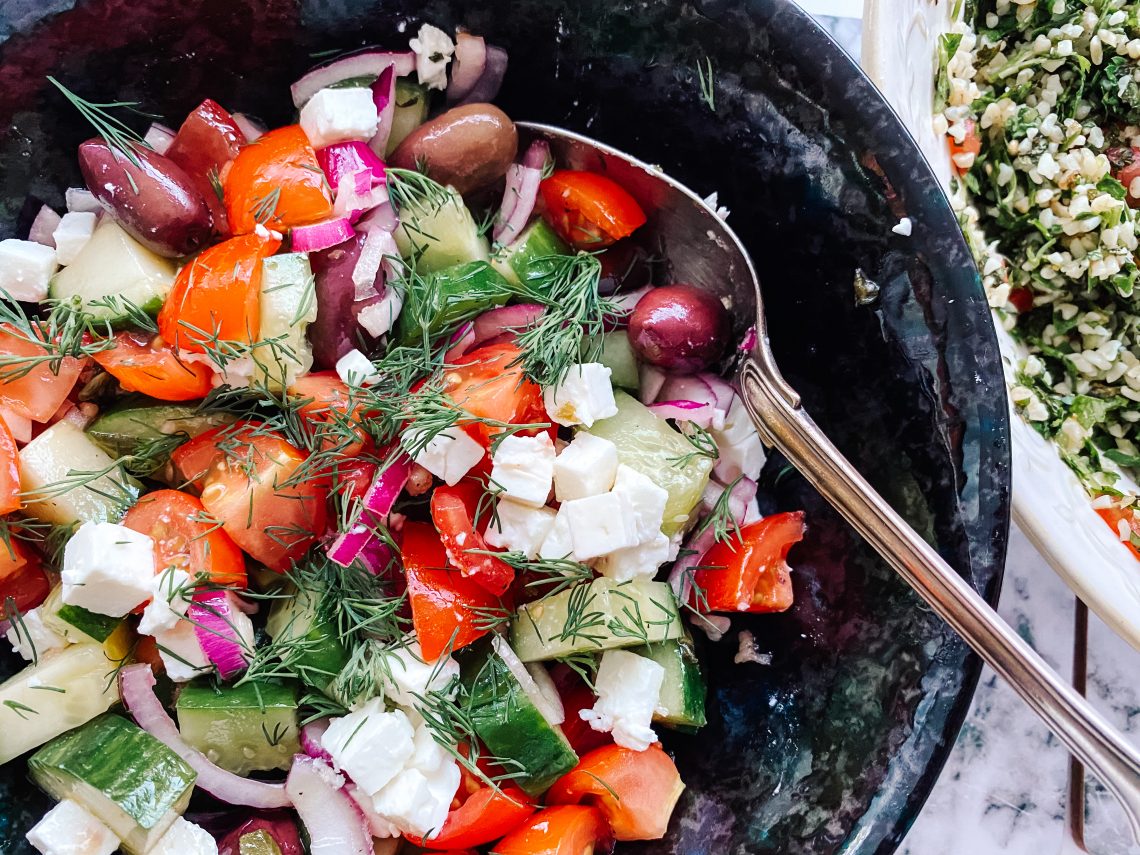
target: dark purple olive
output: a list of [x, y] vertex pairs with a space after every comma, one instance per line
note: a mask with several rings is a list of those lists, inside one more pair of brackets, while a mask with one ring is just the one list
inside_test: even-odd
[[139, 242], [156, 253], [168, 257], [185, 256], [196, 252], [211, 242], [213, 227], [212, 216], [206, 202], [187, 173], [168, 158], [141, 146], [133, 147], [132, 153], [135, 163], [122, 152], [109, 146], [104, 140], [97, 138], [82, 143], [79, 148], [79, 165], [88, 189], [116, 221]]
[[503, 111], [491, 104], [473, 103], [453, 108], [413, 130], [390, 155], [389, 165], [406, 169], [416, 169], [422, 166], [427, 175], [441, 184], [453, 186], [460, 194], [466, 195], [501, 179], [517, 155], [518, 139], [515, 125]]
[[651, 289], [638, 303], [631, 314], [628, 332], [631, 344], [641, 359], [664, 369], [684, 373], [691, 373], [709, 367], [723, 355], [731, 334], [731, 322], [728, 312], [718, 298], [711, 293], [684, 283]]
[[652, 272], [649, 253], [646, 249], [629, 239], [624, 239], [615, 243], [599, 255], [602, 270], [598, 288], [600, 294], [607, 296], [620, 292], [630, 292], [649, 284]]
[[358, 346], [356, 314], [366, 303], [357, 304], [355, 297], [356, 289], [352, 277], [364, 240], [364, 235], [358, 233], [354, 238], [334, 247], [309, 254], [315, 280], [315, 294], [318, 307], [317, 318], [308, 328], [308, 335], [313, 348], [315, 367], [323, 369], [333, 369], [340, 358]]

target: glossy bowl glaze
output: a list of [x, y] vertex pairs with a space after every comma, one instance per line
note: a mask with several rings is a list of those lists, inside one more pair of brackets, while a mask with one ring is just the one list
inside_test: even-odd
[[[78, 179], [74, 147], [91, 133], [44, 78], [50, 73], [93, 100], [136, 100], [174, 125], [205, 96], [278, 125], [292, 119], [287, 85], [324, 49], [403, 42], [421, 21], [466, 27], [509, 49], [511, 66], [499, 103], [513, 116], [575, 128], [659, 165], [703, 194], [718, 191], [760, 272], [777, 359], [817, 420], [884, 494], [989, 598], [996, 598], [1005, 550], [1009, 505], [1008, 422], [998, 351], [976, 271], [939, 187], [904, 129], [851, 61], [790, 0], [614, 2], [610, 0], [411, 2], [239, 0], [8, 0], [0, 9], [0, 234], [25, 229], [29, 194], [59, 206], [64, 188]], [[734, 619], [731, 633], [718, 644], [698, 638], [710, 681], [709, 726], [697, 736], [668, 735], [687, 786], [666, 841], [626, 845], [622, 851], [677, 854], [892, 852], [930, 789], [964, 715], [979, 670], [976, 659], [781, 460], [771, 459], [764, 471], [764, 509], [807, 507], [810, 527], [806, 541], [792, 554], [797, 604], [788, 614]], [[16, 762], [0, 775], [0, 852], [29, 853], [21, 834], [45, 807]], [[768, 664], [734, 664], [740, 630], [751, 630]], [[856, 269], [880, 288], [876, 302], [856, 305]], [[703, 100], [696, 67], [708, 61], [716, 85], [712, 105]], [[909, 238], [891, 232], [904, 210], [914, 224]]]

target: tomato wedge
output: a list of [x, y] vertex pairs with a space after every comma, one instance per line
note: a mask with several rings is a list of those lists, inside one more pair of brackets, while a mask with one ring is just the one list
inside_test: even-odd
[[499, 839], [521, 825], [536, 809], [533, 801], [515, 785], [506, 782], [498, 788], [488, 786], [478, 777], [462, 766], [462, 779], [453, 806], [438, 834], [433, 839], [412, 841], [430, 850], [443, 850], [474, 847]]
[[249, 234], [259, 224], [278, 231], [327, 219], [332, 214], [332, 198], [327, 182], [307, 137], [299, 125], [292, 125], [267, 132], [254, 142], [243, 147], [230, 166], [224, 179], [224, 194], [229, 224], [234, 234]]
[[301, 400], [298, 410], [313, 436], [324, 450], [336, 449], [344, 457], [354, 457], [360, 454], [368, 442], [368, 436], [361, 425], [363, 414], [361, 403], [352, 393], [349, 387], [333, 372], [314, 372], [296, 380], [288, 389], [288, 395]]
[[438, 534], [431, 525], [417, 522], [406, 522], [403, 529], [402, 558], [406, 576], [414, 629], [426, 661], [433, 662], [443, 653], [458, 650], [488, 633], [485, 611], [503, 608], [501, 600], [448, 566], [447, 554]]
[[805, 530], [803, 511], [775, 514], [740, 528], [740, 542], [736, 538], [717, 543], [705, 553], [694, 576], [695, 598], [694, 606], [706, 611], [778, 612], [787, 610], [793, 603], [793, 590], [786, 558], [791, 547], [803, 538]]
[[430, 513], [452, 566], [458, 569], [463, 577], [469, 578], [491, 593], [502, 596], [509, 589], [515, 578], [515, 570], [497, 557], [481, 552], [492, 551], [475, 526], [478, 504], [484, 492], [478, 483], [465, 481], [452, 487], [440, 486], [431, 494]]
[[0, 543], [0, 617], [8, 617], [9, 606], [20, 612], [25, 612], [39, 605], [46, 599], [51, 586], [38, 553], [29, 546], [11, 537], [6, 543]]
[[225, 166], [236, 157], [245, 141], [245, 136], [227, 111], [212, 99], [206, 99], [185, 119], [166, 153], [168, 157], [185, 171], [205, 200], [213, 215], [215, 228], [219, 234], [228, 234], [228, 226], [224, 204], [218, 193], [221, 186], [220, 175]]
[[247, 579], [244, 558], [238, 546], [215, 520], [210, 519], [201, 501], [190, 494], [176, 490], [159, 490], [144, 495], [126, 512], [122, 525], [149, 536], [154, 540], [155, 566], [160, 572], [170, 567], [181, 569], [194, 578], [203, 573], [214, 584], [246, 587]]
[[115, 347], [95, 354], [93, 358], [106, 371], [117, 379], [124, 390], [143, 393], [153, 398], [170, 401], [186, 401], [202, 398], [211, 390], [214, 372], [205, 363], [184, 361], [160, 336], [151, 337], [133, 332], [123, 332], [115, 335]]
[[22, 505], [20, 493], [21, 489], [18, 450], [14, 436], [6, 423], [0, 418], [0, 514], [6, 514], [18, 510]]
[[547, 793], [547, 804], [590, 804], [598, 808], [605, 817], [618, 841], [661, 839], [665, 835], [674, 806], [685, 788], [673, 761], [657, 743], [643, 751], [637, 751], [616, 745], [601, 747], [583, 756], [576, 767], [556, 782]]
[[280, 239], [245, 235], [228, 240], [204, 251], [179, 272], [171, 292], [158, 315], [158, 327], [163, 338], [179, 350], [205, 352], [208, 341], [218, 339], [249, 344], [257, 340], [260, 324], [260, 290], [262, 271], [262, 259], [275, 253], [280, 245]]
[[[512, 365], [519, 357], [521, 352], [515, 344], [499, 344], [479, 348], [456, 360], [455, 365], [446, 371], [443, 378], [443, 390], [457, 405], [479, 418], [510, 424], [550, 423], [543, 403], [541, 387], [524, 376], [521, 364]], [[489, 448], [492, 439], [503, 429], [476, 421], [468, 427], [468, 433]]]
[[535, 813], [525, 824], [509, 834], [493, 847], [494, 855], [594, 855], [612, 850], [613, 836], [602, 813], [593, 807], [577, 805], [563, 805], [543, 809]]
[[646, 222], [646, 216], [636, 200], [625, 190], [610, 178], [596, 173], [572, 170], [558, 170], [542, 182], [540, 189], [546, 212], [546, 219], [559, 235], [575, 248], [587, 250], [601, 249], [630, 234]]
[[57, 360], [52, 359], [53, 354], [41, 342], [32, 340], [8, 326], [0, 326], [0, 374], [7, 376], [0, 381], [0, 406], [39, 423], [47, 422], [60, 408], [72, 390], [84, 365], [84, 360], [68, 357]]

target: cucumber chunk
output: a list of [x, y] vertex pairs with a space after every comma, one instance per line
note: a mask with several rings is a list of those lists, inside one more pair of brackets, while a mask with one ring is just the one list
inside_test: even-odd
[[617, 330], [597, 335], [584, 337], [582, 348], [582, 362], [597, 362], [611, 369], [611, 383], [616, 387], [636, 391], [639, 387], [639, 365], [626, 330]]
[[474, 261], [490, 262], [489, 247], [486, 238], [481, 235], [471, 213], [457, 193], [448, 189], [446, 201], [441, 204], [424, 201], [403, 205], [399, 211], [400, 223], [394, 234], [401, 257], [413, 264], [419, 273], [430, 273]]
[[267, 620], [266, 631], [274, 641], [284, 640], [294, 642], [294, 661], [298, 676], [305, 684], [322, 691], [326, 689], [348, 662], [348, 652], [340, 640], [336, 617], [333, 611], [334, 603], [315, 592], [303, 591], [290, 598], [275, 599]]
[[103, 643], [123, 624], [124, 619], [94, 613], [80, 606], [69, 605], [62, 602], [62, 587], [57, 585], [49, 594], [41, 608], [42, 620], [47, 627], [71, 643], [90, 642]]
[[[61, 421], [50, 427], [25, 446], [19, 453], [21, 488], [27, 496], [26, 513], [43, 521], [63, 525], [84, 522], [117, 521], [138, 496], [141, 489], [139, 482], [129, 475], [82, 431], [69, 422]], [[67, 484], [78, 479], [83, 482], [67, 488]], [[77, 473], [101, 473], [90, 477]]]
[[197, 681], [183, 686], [176, 704], [180, 732], [185, 740], [221, 767], [243, 776], [252, 771], [288, 770], [293, 754], [300, 752], [297, 717], [297, 694], [295, 686], [270, 681], [252, 682], [236, 686], [218, 686]]
[[297, 252], [265, 258], [262, 262], [263, 271], [260, 301], [260, 340], [267, 343], [254, 348], [251, 355], [259, 370], [256, 375], [272, 390], [279, 391], [310, 370], [313, 363], [313, 350], [306, 337], [306, 331], [317, 315], [314, 279], [307, 254]]
[[94, 643], [77, 643], [53, 653], [19, 672], [0, 685], [0, 765], [103, 713], [119, 700], [117, 683], [113, 674], [116, 664], [108, 660], [102, 647]]
[[[686, 438], [632, 397], [620, 390], [614, 392], [618, 412], [615, 416], [596, 422], [590, 429], [591, 433], [611, 441], [617, 446], [619, 461], [642, 473], [669, 492], [661, 530], [667, 535], [673, 535], [685, 526], [694, 507], [698, 504], [707, 485], [714, 461], [703, 455], [692, 455], [694, 448]], [[690, 455], [684, 466], [678, 465], [679, 458]]]
[[76, 299], [83, 308], [97, 319], [115, 324], [129, 321], [129, 312], [123, 310], [129, 304], [155, 316], [172, 287], [176, 273], [175, 263], [152, 252], [133, 239], [110, 216], [104, 216], [90, 239], [80, 251], [72, 264], [64, 268], [53, 277], [49, 286], [49, 297], [61, 300]]
[[524, 687], [516, 676], [516, 672], [527, 673], [522, 668], [510, 668], [509, 661], [515, 655], [503, 640], [494, 635], [491, 641], [480, 642], [464, 656], [461, 678], [467, 690], [466, 705], [476, 734], [495, 757], [514, 762], [524, 773], [513, 781], [529, 795], [538, 795], [576, 765], [578, 758], [559, 727], [551, 723], [531, 698], [536, 689], [532, 679], [529, 687]]
[[395, 106], [390, 134], [385, 152], [386, 159], [404, 139], [416, 128], [427, 120], [430, 104], [429, 89], [405, 77], [396, 79], [395, 94]]
[[493, 266], [512, 284], [517, 286], [540, 279], [549, 273], [550, 267], [548, 259], [552, 256], [572, 255], [572, 250], [542, 218], [538, 218], [527, 226], [515, 241], [497, 248], [492, 260]]
[[660, 692], [658, 710], [653, 720], [678, 730], [693, 731], [705, 725], [706, 684], [690, 637], [686, 634], [682, 638], [637, 648], [631, 651], [652, 660], [664, 667], [665, 675]]
[[29, 772], [34, 782], [58, 800], [70, 798], [104, 823], [122, 840], [123, 849], [132, 855], [145, 855], [187, 808], [197, 775], [181, 758], [155, 738], [121, 716], [107, 713], [51, 741], [29, 759]]
[[425, 333], [432, 339], [451, 326], [476, 316], [491, 307], [504, 305], [512, 295], [511, 287], [499, 273], [484, 261], [475, 261], [440, 270], [424, 276], [417, 289], [408, 293], [396, 326], [396, 338], [399, 343], [409, 345], [422, 341]]
[[603, 576], [589, 582], [584, 582], [521, 607], [509, 626], [511, 646], [523, 662], [541, 661], [565, 657], [572, 654], [630, 647], [680, 638], [684, 632], [674, 595], [668, 584], [642, 579], [618, 583]]
[[116, 405], [103, 412], [87, 429], [86, 433], [98, 446], [114, 457], [130, 455], [166, 436], [184, 435], [188, 440], [215, 427], [232, 423], [236, 418], [233, 414], [220, 412], [214, 413], [199, 413], [194, 404], [142, 403], [135, 398]]

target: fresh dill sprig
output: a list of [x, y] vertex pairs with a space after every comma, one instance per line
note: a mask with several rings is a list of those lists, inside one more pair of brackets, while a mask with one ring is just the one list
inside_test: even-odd
[[276, 216], [281, 194], [281, 187], [277, 186], [270, 190], [263, 195], [255, 198], [250, 212], [258, 224], [264, 225], [271, 221]]
[[101, 103], [88, 101], [70, 90], [53, 76], [46, 77], [94, 128], [96, 132], [109, 146], [123, 154], [137, 169], [142, 167], [135, 148], [140, 147], [151, 148], [138, 133], [109, 111], [116, 109], [126, 109], [143, 116], [150, 115], [139, 111], [137, 102], [120, 101]]
[[388, 194], [390, 200], [398, 212], [404, 207], [411, 206], [434, 213], [447, 204], [461, 204], [455, 192], [435, 181], [422, 172], [397, 168], [387, 168], [386, 173]]
[[208, 179], [212, 189], [219, 202], [224, 202], [224, 186], [220, 176], [220, 172], [217, 166], [211, 166], [207, 174]]
[[710, 511], [701, 521], [694, 531], [696, 535], [712, 529], [716, 542], [729, 543], [735, 539], [739, 544], [743, 542], [738, 523], [731, 509], [731, 496], [734, 489], [743, 477], [742, 474], [725, 487]]
[[696, 67], [701, 100], [706, 104], [711, 111], [715, 112], [715, 83], [714, 72], [711, 58], [705, 55], [703, 63], [698, 60]]
[[108, 323], [97, 320], [74, 301], [47, 301], [48, 312], [42, 316], [29, 316], [17, 301], [11, 299], [5, 294], [0, 294], [0, 324], [6, 334], [33, 348], [34, 353], [12, 353], [0, 354], [0, 381], [7, 382], [23, 377], [36, 368], [45, 364], [52, 373], [58, 374], [65, 358], [82, 359], [113, 347], [112, 331]]
[[669, 458], [669, 462], [679, 469], [684, 469], [698, 457], [704, 457], [714, 461], [719, 460], [719, 450], [715, 439], [708, 430], [695, 423], [689, 422], [681, 424], [681, 433], [692, 446], [693, 450], [684, 454]]

